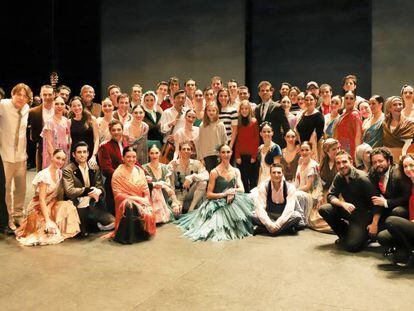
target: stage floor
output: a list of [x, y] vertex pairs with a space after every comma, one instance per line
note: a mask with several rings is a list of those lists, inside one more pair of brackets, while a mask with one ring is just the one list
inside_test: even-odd
[[11, 236], [0, 241], [1, 268], [0, 273], [0, 305], [3, 310], [225, 310], [410, 310], [414, 304], [414, 269], [401, 269], [389, 264], [381, 256], [382, 251], [377, 244], [371, 245], [367, 250], [357, 254], [350, 254], [340, 250], [333, 244], [335, 236], [318, 233], [310, 230], [301, 231], [295, 236], [276, 237], [258, 236], [230, 242], [193, 242], [182, 237], [179, 229], [171, 223], [158, 228], [157, 235], [150, 241], [132, 245], [121, 245], [93, 235], [86, 240], [68, 240], [59, 245], [39, 247], [21, 247]]

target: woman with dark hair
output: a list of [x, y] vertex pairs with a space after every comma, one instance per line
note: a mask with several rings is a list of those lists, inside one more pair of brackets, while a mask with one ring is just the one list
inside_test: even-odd
[[[70, 127], [69, 122], [67, 118], [63, 116], [66, 106], [64, 100], [59, 96], [57, 96], [54, 101], [54, 113], [53, 117], [46, 121], [42, 131], [41, 136], [43, 138], [42, 161], [42, 168], [46, 168], [51, 164], [51, 160], [53, 156], [54, 150], [58, 149], [62, 149], [66, 154], [70, 154], [71, 139], [70, 132]], [[68, 162], [68, 157], [66, 160], [66, 165]]]
[[330, 112], [324, 116], [325, 121], [324, 134], [325, 132], [324, 138], [329, 138], [333, 137], [334, 130], [337, 122], [338, 122], [340, 116], [339, 111], [342, 107], [342, 99], [340, 96], [336, 95], [331, 98], [330, 105]]
[[59, 191], [59, 187], [62, 176], [61, 170], [65, 163], [67, 156], [65, 152], [60, 149], [56, 149], [52, 154], [49, 166], [38, 173], [33, 180], [32, 183], [35, 189], [35, 195], [30, 202], [27, 208], [28, 213], [21, 225], [15, 232], [17, 241], [23, 245], [28, 246], [57, 244], [68, 238], [75, 237], [80, 231], [80, 220], [76, 208], [71, 201], [62, 201]]
[[290, 128], [293, 129], [295, 128], [297, 120], [297, 117], [290, 111], [291, 107], [291, 102], [288, 96], [284, 96], [280, 101], [281, 106], [285, 112], [286, 117], [289, 123]]
[[355, 148], [361, 143], [362, 131], [362, 121], [360, 115], [358, 111], [355, 107], [356, 96], [355, 92], [350, 90], [345, 93], [344, 98], [344, 102], [345, 110], [340, 117], [336, 125], [336, 129], [334, 132], [334, 137], [340, 142], [341, 148], [351, 155], [352, 158], [355, 162]]
[[378, 235], [378, 241], [380, 244], [389, 248], [384, 255], [397, 265], [405, 266], [414, 264], [414, 185], [414, 157], [411, 155], [406, 155], [402, 157], [399, 165], [400, 167], [400, 171], [404, 173], [408, 181], [411, 185], [411, 195], [409, 201], [409, 219], [396, 216], [389, 216], [384, 223], [387, 230], [381, 231]]
[[332, 233], [332, 229], [330, 227], [326, 222], [319, 214], [319, 207], [327, 202], [327, 197], [328, 191], [331, 186], [334, 179], [337, 173], [337, 170], [335, 162], [335, 157], [339, 149], [339, 142], [335, 139], [329, 138], [324, 141], [322, 148], [323, 154], [320, 167], [320, 178], [322, 185], [323, 196], [313, 207], [310, 211], [309, 220], [309, 227], [317, 231], [325, 233]]
[[325, 123], [324, 117], [320, 111], [316, 109], [317, 98], [315, 94], [309, 93], [305, 95], [306, 110], [299, 115], [297, 121], [296, 130], [300, 142], [308, 141], [312, 142], [313, 148], [313, 156], [317, 159], [317, 148], [319, 140], [321, 139], [323, 134]]
[[280, 162], [283, 166], [284, 170], [284, 176], [286, 180], [290, 182], [294, 180], [300, 156], [299, 151], [300, 147], [296, 144], [297, 140], [296, 131], [290, 130], [285, 133], [285, 138], [286, 146], [282, 151], [282, 157]]
[[362, 141], [370, 145], [374, 148], [377, 147], [382, 146], [383, 142], [383, 134], [382, 125], [385, 117], [383, 112], [382, 112], [384, 101], [383, 97], [378, 95], [374, 95], [369, 99], [369, 104], [372, 114], [372, 116], [364, 121], [362, 125], [362, 129], [363, 133], [362, 137]]
[[145, 114], [144, 108], [139, 104], [132, 109], [132, 120], [125, 123], [124, 127], [123, 132], [125, 139], [130, 146], [133, 146], [137, 154], [137, 159], [138, 163], [143, 164], [148, 162], [148, 142], [148, 134], [149, 126], [143, 121]]
[[291, 106], [290, 110], [293, 115], [296, 117], [301, 110], [301, 109], [299, 105], [298, 95], [300, 94], [300, 89], [296, 86], [292, 86], [289, 91], [288, 94], [288, 96], [291, 102]]
[[401, 97], [397, 96], [392, 96], [386, 99], [385, 106], [385, 117], [382, 128], [383, 128], [383, 145], [389, 149], [393, 155], [394, 159], [399, 159], [401, 155], [405, 155], [406, 151], [411, 143], [413, 139], [414, 131], [414, 122], [407, 118], [401, 113], [403, 109], [404, 105]]
[[257, 158], [257, 163], [259, 170], [258, 185], [264, 181], [268, 180], [270, 177], [270, 165], [274, 163], [280, 163], [282, 155], [281, 147], [272, 141], [274, 132], [272, 126], [270, 122], [264, 121], [260, 126], [260, 135], [263, 140], [263, 144], [258, 147]]
[[179, 144], [185, 141], [190, 142], [192, 147], [192, 154], [191, 158], [196, 160], [197, 156], [195, 144], [199, 136], [199, 127], [193, 125], [196, 119], [196, 113], [194, 109], [191, 108], [186, 110], [185, 115], [185, 122], [184, 127], [180, 128], [174, 135], [174, 142], [175, 146], [174, 159], [178, 159], [179, 149]]
[[88, 157], [89, 161], [89, 165], [96, 166], [97, 164], [96, 156], [98, 151], [99, 145], [99, 131], [97, 123], [95, 117], [91, 115], [91, 113], [85, 109], [83, 105], [80, 97], [76, 96], [71, 99], [70, 104], [71, 111], [69, 115], [70, 134], [72, 141], [72, 146], [74, 146], [81, 141], [85, 141], [88, 145], [89, 156]]
[[205, 102], [205, 106], [206, 106], [212, 103], [215, 103], [215, 97], [214, 90], [210, 87], [206, 87], [203, 91], [204, 98]]
[[176, 197], [174, 183], [172, 179], [172, 173], [167, 164], [160, 163], [160, 158], [161, 152], [157, 145], [153, 145], [148, 149], [149, 162], [143, 165], [144, 169], [148, 172], [152, 180], [152, 184], [153, 188], [151, 192], [151, 195], [154, 212], [156, 219], [156, 223], [166, 223], [174, 220], [174, 216], [178, 216], [181, 212], [181, 207]]
[[401, 92], [401, 96], [404, 106], [402, 113], [405, 117], [413, 121], [414, 121], [414, 90], [413, 86], [407, 84], [402, 87]]
[[226, 144], [219, 146], [220, 164], [211, 171], [207, 191], [207, 200], [203, 202], [199, 208], [185, 215], [177, 221], [178, 226], [184, 230], [184, 236], [195, 241], [201, 240], [202, 241], [211, 240], [216, 241], [238, 239], [253, 235], [253, 225], [251, 219], [252, 212], [254, 207], [250, 198], [245, 194], [239, 170], [230, 165], [230, 160], [232, 156], [232, 149]]
[[196, 118], [194, 122], [194, 126], [199, 127], [203, 119], [204, 114], [204, 110], [205, 106], [204, 99], [203, 91], [199, 89], [197, 89], [194, 93], [194, 109], [196, 113]]
[[217, 96], [217, 105], [219, 109], [219, 119], [224, 125], [226, 129], [227, 138], [227, 142], [232, 150], [237, 136], [238, 126], [238, 122], [237, 109], [232, 106], [230, 102], [230, 92], [225, 88], [223, 88], [218, 91]]
[[259, 130], [256, 118], [253, 117], [253, 110], [248, 100], [242, 100], [239, 105], [239, 110], [238, 133], [235, 145], [235, 156], [236, 162], [240, 171], [243, 184], [246, 194], [257, 185], [257, 170], [256, 163], [257, 151], [259, 144]]
[[155, 108], [157, 102], [157, 98], [156, 94], [152, 91], [146, 91], [142, 96], [141, 102], [145, 111], [145, 115], [143, 121], [149, 126], [148, 133], [148, 147], [149, 147], [155, 144], [161, 149], [163, 137], [160, 131], [160, 125], [161, 113], [157, 111], [156, 106]]
[[115, 225], [115, 230], [105, 237], [113, 237], [116, 242], [124, 244], [130, 244], [145, 240], [156, 233], [156, 227], [154, 211], [151, 205], [150, 194], [144, 170], [136, 165], [137, 157], [136, 152], [133, 147], [129, 146], [122, 151], [123, 159], [123, 163], [114, 172], [112, 179], [112, 186], [115, 202], [115, 214], [116, 218]]
[[103, 116], [97, 118], [97, 122], [99, 134], [99, 139], [100, 143], [102, 143], [110, 140], [111, 139], [111, 135], [109, 131], [109, 123], [113, 120], [114, 120], [113, 116], [114, 108], [112, 101], [108, 98], [105, 98], [102, 102], [102, 108]]

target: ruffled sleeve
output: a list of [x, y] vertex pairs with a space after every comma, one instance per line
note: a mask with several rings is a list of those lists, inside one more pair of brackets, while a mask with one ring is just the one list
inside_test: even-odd
[[36, 193], [38, 192], [38, 187], [40, 183], [43, 183], [48, 185], [49, 187], [53, 182], [50, 173], [49, 169], [47, 168], [45, 169], [44, 169], [38, 173], [37, 174], [33, 180], [32, 183], [33, 188]]

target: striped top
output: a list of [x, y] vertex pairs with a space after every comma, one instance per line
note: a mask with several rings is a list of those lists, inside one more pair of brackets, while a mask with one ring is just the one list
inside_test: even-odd
[[232, 126], [237, 126], [238, 124], [238, 114], [236, 109], [232, 106], [222, 107], [220, 114], [219, 112], [219, 120], [224, 124], [228, 141], [232, 140], [231, 139], [232, 130]]

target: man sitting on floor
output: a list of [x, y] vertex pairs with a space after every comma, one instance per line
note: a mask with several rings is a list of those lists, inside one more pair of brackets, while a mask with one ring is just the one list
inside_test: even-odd
[[254, 220], [258, 224], [255, 228], [255, 233], [269, 232], [273, 235], [278, 235], [284, 233], [296, 233], [296, 227], [302, 218], [295, 208], [299, 203], [296, 197], [296, 189], [294, 185], [287, 182], [284, 177], [282, 164], [276, 163], [271, 165], [270, 170], [270, 181], [262, 183], [256, 188], [252, 190], [250, 196], [253, 200], [255, 205]]
[[[340, 245], [350, 252], [356, 252], [361, 250], [368, 241], [370, 236], [375, 237], [378, 231], [378, 224], [382, 209], [381, 206], [374, 205], [371, 199], [373, 197], [378, 197], [379, 193], [369, 179], [366, 173], [352, 166], [352, 159], [350, 155], [344, 151], [339, 151], [335, 158], [335, 163], [338, 172], [334, 179], [328, 194], [328, 203], [320, 207], [319, 214], [322, 216], [339, 238], [335, 243]], [[343, 198], [343, 201], [339, 200], [340, 194]]]
[[191, 158], [192, 149], [190, 141], [180, 143], [179, 148], [179, 155], [178, 159], [170, 161], [169, 167], [173, 174], [172, 177], [175, 187], [177, 198], [182, 204], [182, 209], [183, 213], [191, 211], [198, 207], [206, 193], [207, 182], [209, 178], [209, 175], [207, 171], [200, 161], [192, 159]]
[[65, 196], [72, 200], [77, 209], [81, 223], [80, 226], [81, 229], [80, 236], [85, 238], [89, 233], [87, 229], [89, 225], [97, 225], [100, 230], [112, 230], [114, 227], [115, 217], [106, 211], [104, 205], [104, 199], [105, 193], [102, 182], [102, 177], [99, 169], [95, 169], [89, 168], [87, 161], [89, 153], [88, 146], [85, 142], [81, 141], [74, 146], [72, 155], [74, 160], [63, 169], [63, 184]]

